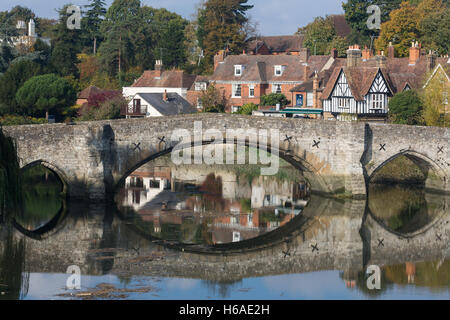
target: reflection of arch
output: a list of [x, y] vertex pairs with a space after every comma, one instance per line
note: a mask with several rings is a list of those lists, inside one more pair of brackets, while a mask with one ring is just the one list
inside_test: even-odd
[[[326, 180], [313, 165], [308, 162], [305, 155], [300, 156], [295, 154], [290, 150], [286, 150], [280, 147], [274, 151], [278, 153], [278, 157], [289, 163], [295, 168], [304, 172], [305, 177], [310, 185], [312, 190], [322, 193], [331, 193], [332, 191]], [[140, 167], [145, 164], [162, 156], [172, 153], [175, 147], [170, 147], [138, 161], [136, 164], [129, 166], [124, 172], [118, 180], [114, 188], [115, 194], [124, 183], [126, 178], [132, 173]], [[248, 141], [248, 138], [245, 142], [235, 141], [234, 144], [237, 145], [241, 143], [247, 147], [262, 149], [259, 145]], [[195, 147], [197, 146], [198, 142], [192, 139], [192, 143], [177, 146], [178, 149], [185, 149]], [[226, 146], [227, 142], [224, 138], [224, 141], [220, 142], [203, 141], [200, 145], [204, 146], [214, 144], [222, 144]], [[264, 150], [271, 154], [272, 148], [269, 142], [266, 150], [265, 148]]]
[[14, 219], [13, 221], [13, 225], [18, 231], [26, 236], [35, 240], [42, 240], [49, 237], [57, 232], [56, 228], [60, 226], [67, 216], [66, 200], [65, 202], [63, 199], [61, 208], [58, 212], [48, 223], [41, 227], [35, 230], [29, 230], [23, 227]]
[[405, 156], [412, 161], [426, 174], [427, 178], [427, 185], [429, 178], [428, 174], [430, 169], [434, 172], [439, 179], [441, 184], [438, 189], [446, 190], [447, 178], [445, 172], [438, 163], [437, 164], [434, 160], [423, 154], [412, 150], [406, 150], [400, 152], [393, 156], [389, 158], [382, 163], [373, 171], [369, 177], [369, 183], [375, 175], [384, 167], [392, 161], [401, 156]]
[[[136, 234], [149, 241], [167, 248], [188, 253], [192, 253], [206, 255], [229, 255], [244, 254], [278, 246], [283, 243], [288, 244], [292, 242], [294, 238], [302, 234], [312, 226], [316, 221], [317, 215], [304, 213], [310, 208], [314, 211], [323, 200], [323, 198], [316, 196], [312, 196], [308, 204], [305, 208], [303, 213], [297, 216], [286, 224], [272, 231], [251, 239], [231, 243], [210, 245], [187, 244], [165, 240], [159, 238], [140, 228], [134, 223], [125, 223], [126, 227], [131, 229]], [[126, 221], [135, 218], [138, 214], [133, 210], [127, 210], [125, 214], [120, 211], [116, 203], [115, 210], [116, 214], [121, 220]]]
[[64, 196], [68, 194], [68, 182], [66, 181], [69, 181], [67, 177], [62, 170], [61, 170], [56, 166], [43, 160], [38, 160], [30, 163], [21, 168], [21, 171], [41, 165], [42, 166], [48, 169], [56, 175], [62, 183], [63, 187], [62, 193]]
[[[401, 233], [393, 230], [383, 222], [381, 218], [378, 217], [373, 214], [367, 205], [367, 212], [370, 217], [374, 220], [377, 225], [387, 232], [400, 238], [405, 239], [411, 239], [426, 233], [428, 231], [437, 225], [443, 218], [447, 213], [446, 208], [447, 210], [447, 205], [445, 200], [442, 207], [439, 208], [440, 212], [437, 213], [429, 223], [418, 230], [410, 233]], [[364, 224], [366, 220], [364, 220]]]

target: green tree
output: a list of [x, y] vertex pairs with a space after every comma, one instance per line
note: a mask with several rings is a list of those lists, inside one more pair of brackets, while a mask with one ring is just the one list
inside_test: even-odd
[[330, 44], [336, 36], [333, 20], [329, 17], [324, 18], [322, 17], [316, 17], [313, 22], [304, 27], [299, 29], [297, 33], [304, 35], [304, 46], [310, 49], [313, 54], [322, 55], [328, 54], [330, 49]]
[[[369, 18], [369, 14], [367, 14], [367, 8], [371, 5], [379, 5], [381, 12], [381, 22], [383, 23], [389, 20], [391, 18], [389, 16], [392, 11], [399, 8], [401, 3], [404, 0], [349, 0], [342, 4], [345, 14], [346, 19], [349, 24], [354, 32], [353, 35], [354, 38], [367, 39], [369, 35], [378, 34], [378, 31], [373, 31], [368, 29], [367, 22]], [[366, 43], [358, 42], [361, 44], [365, 44]]]
[[409, 90], [404, 92], [396, 94], [389, 102], [389, 117], [392, 122], [397, 124], [418, 125], [422, 124], [422, 102], [417, 92], [413, 90]]
[[212, 71], [214, 55], [220, 50], [227, 48], [231, 53], [240, 53], [245, 47], [245, 41], [247, 36], [245, 31], [245, 27], [248, 20], [245, 12], [254, 7], [247, 4], [248, 0], [208, 0], [204, 3], [204, 7], [200, 11], [198, 19], [198, 31], [197, 33], [200, 46], [204, 51], [204, 61], [206, 70]]
[[74, 89], [67, 80], [54, 74], [47, 74], [45, 75], [37, 76], [30, 79], [19, 89], [16, 95], [16, 99], [19, 105], [28, 109], [30, 114], [38, 114], [42, 111], [45, 111], [46, 118], [47, 120], [49, 111], [53, 111], [59, 114], [62, 113], [63, 109], [74, 105], [77, 96]]
[[441, 0], [423, 0], [417, 6], [413, 5], [408, 2], [402, 2], [400, 8], [391, 12], [390, 15], [390, 20], [382, 24], [379, 37], [375, 43], [377, 50], [386, 50], [388, 46], [389, 42], [393, 42], [394, 47], [398, 56], [403, 57], [408, 56], [410, 46], [413, 41], [425, 40], [425, 42], [429, 42], [428, 40], [423, 38], [424, 30], [420, 29], [423, 27], [423, 21], [429, 21], [426, 18], [435, 14], [441, 13], [445, 10], [448, 10], [443, 4]]
[[446, 10], [439, 11], [432, 13], [424, 18], [419, 25], [419, 28], [422, 34], [421, 40], [424, 47], [428, 48], [435, 51], [439, 54], [444, 55], [450, 52], [450, 9], [447, 8]]
[[261, 101], [260, 105], [263, 106], [275, 106], [279, 103], [281, 107], [284, 107], [290, 104], [292, 102], [288, 100], [284, 94], [272, 93], [268, 95], [266, 95], [261, 97]]
[[106, 13], [105, 2], [102, 0], [90, 0], [90, 4], [83, 6], [88, 9], [85, 14], [83, 23], [86, 30], [88, 34], [93, 42], [93, 54], [95, 55], [97, 51], [98, 41], [101, 37], [100, 28], [101, 24]]
[[10, 64], [16, 56], [16, 53], [14, 49], [9, 45], [5, 43], [1, 43], [0, 46], [0, 73], [1, 73], [5, 72], [8, 68]]
[[448, 89], [449, 87], [447, 78], [442, 72], [438, 72], [426, 85], [426, 87], [421, 91], [420, 96], [423, 106], [423, 120], [427, 126], [450, 126], [450, 120], [448, 116]]
[[[164, 66], [169, 67], [177, 67], [181, 66], [186, 62], [185, 41], [185, 29], [189, 22], [180, 16], [174, 13], [171, 13], [164, 9], [160, 9], [155, 17], [158, 18], [155, 22], [156, 26], [155, 27], [160, 30], [157, 34], [159, 35], [158, 37], [154, 55], [159, 59], [163, 61]], [[163, 16], [167, 17], [162, 21]]]
[[143, 23], [139, 18], [140, 8], [140, 0], [115, 0], [109, 8], [101, 25], [100, 29], [105, 39], [99, 49], [101, 60], [102, 69], [112, 75], [125, 71], [134, 64], [135, 54], [138, 50], [134, 48], [134, 42], [137, 31], [139, 25]]
[[77, 64], [78, 62], [77, 55], [81, 50], [81, 45], [80, 30], [71, 30], [67, 28], [67, 20], [70, 16], [67, 12], [68, 4], [61, 9], [59, 11], [59, 24], [57, 25], [55, 37], [52, 41], [52, 53], [50, 61], [54, 68], [60, 76], [65, 76], [73, 75], [78, 78], [78, 71]]
[[257, 105], [253, 103], [249, 103], [242, 106], [238, 113], [238, 114], [245, 115], [252, 115], [253, 111], [259, 110]]
[[27, 60], [13, 62], [4, 74], [0, 76], [0, 115], [5, 114], [23, 114], [23, 111], [18, 104], [16, 100], [16, 93], [25, 82], [32, 77], [43, 73], [45, 69], [39, 64], [35, 62]]

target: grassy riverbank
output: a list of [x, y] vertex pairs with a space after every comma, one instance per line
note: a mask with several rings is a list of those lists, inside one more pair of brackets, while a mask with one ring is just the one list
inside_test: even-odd
[[404, 156], [400, 156], [389, 163], [378, 171], [372, 179], [371, 183], [380, 184], [393, 184], [424, 185], [428, 175], [427, 171], [424, 171], [416, 164], [410, 159]]

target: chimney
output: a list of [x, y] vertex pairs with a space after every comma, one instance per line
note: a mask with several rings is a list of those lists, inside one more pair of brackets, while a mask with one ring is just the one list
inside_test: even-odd
[[310, 66], [306, 63], [303, 64], [304, 68], [303, 73], [304, 71], [303, 77], [303, 81], [305, 81], [305, 82], [309, 80], [310, 68]]
[[168, 102], [169, 99], [168, 98], [167, 90], [164, 90], [163, 96], [163, 100], [166, 102]]
[[384, 50], [383, 52], [382, 50], [380, 54], [376, 56], [376, 63], [378, 68], [386, 68], [387, 64], [387, 58], [384, 54]]
[[388, 48], [388, 58], [390, 59], [395, 58], [395, 49], [393, 45], [392, 46], [392, 42], [390, 42]]
[[350, 46], [348, 50], [347, 51], [347, 67], [355, 67], [359, 66], [361, 60], [362, 54], [361, 50], [359, 45], [353, 45], [355, 46]]
[[157, 77], [161, 77], [163, 68], [162, 61], [163, 60], [156, 60], [155, 66], [156, 76]]
[[367, 46], [365, 46], [364, 50], [362, 52], [362, 57], [363, 61], [366, 61], [373, 57], [373, 53], [372, 50], [367, 48]]
[[306, 62], [309, 60], [310, 53], [309, 48], [302, 48], [299, 55], [300, 60]]
[[436, 55], [430, 50], [428, 55], [427, 56], [427, 72], [429, 72], [433, 71], [436, 65]]
[[414, 65], [419, 61], [420, 57], [420, 47], [418, 43], [419, 42], [412, 42], [412, 45], [409, 51], [409, 65]]
[[319, 84], [319, 80], [317, 71], [315, 71], [315, 74], [313, 82], [313, 108], [319, 108], [319, 107], [318, 100], [319, 102], [318, 96]]
[[338, 57], [338, 50], [335, 48], [332, 49], [330, 54], [332, 58], [337, 59]]
[[215, 71], [220, 63], [224, 62], [226, 55], [226, 54], [225, 50], [220, 50], [214, 57], [214, 71]]

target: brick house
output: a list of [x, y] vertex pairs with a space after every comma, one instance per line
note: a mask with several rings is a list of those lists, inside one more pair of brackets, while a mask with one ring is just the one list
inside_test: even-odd
[[[307, 92], [299, 92], [291, 90], [313, 79], [317, 71], [322, 77], [325, 73], [324, 72], [334, 67], [339, 59], [332, 56], [309, 56], [309, 49], [302, 49], [299, 55], [247, 55], [247, 54], [227, 56], [224, 51], [219, 52], [215, 57], [214, 62], [214, 74], [207, 78], [200, 78], [196, 80], [194, 86], [201, 87], [206, 87], [210, 83], [215, 83], [216, 87], [223, 92], [227, 102], [226, 109], [227, 112], [236, 112], [241, 106], [249, 103], [260, 104], [261, 96], [267, 95], [271, 93], [280, 93], [285, 95], [291, 102], [290, 106], [295, 106], [300, 99], [307, 103], [308, 97]], [[192, 103], [193, 98], [189, 99]], [[194, 93], [188, 95], [194, 96]], [[300, 95], [304, 96], [302, 99]]]
[[157, 60], [155, 66], [155, 70], [150, 70], [146, 71], [129, 87], [123, 87], [123, 95], [127, 98], [131, 98], [139, 93], [162, 93], [166, 92], [171, 93], [176, 93], [186, 99], [187, 95], [187, 91], [191, 88], [197, 76], [185, 73], [183, 70], [164, 70], [161, 60]]

